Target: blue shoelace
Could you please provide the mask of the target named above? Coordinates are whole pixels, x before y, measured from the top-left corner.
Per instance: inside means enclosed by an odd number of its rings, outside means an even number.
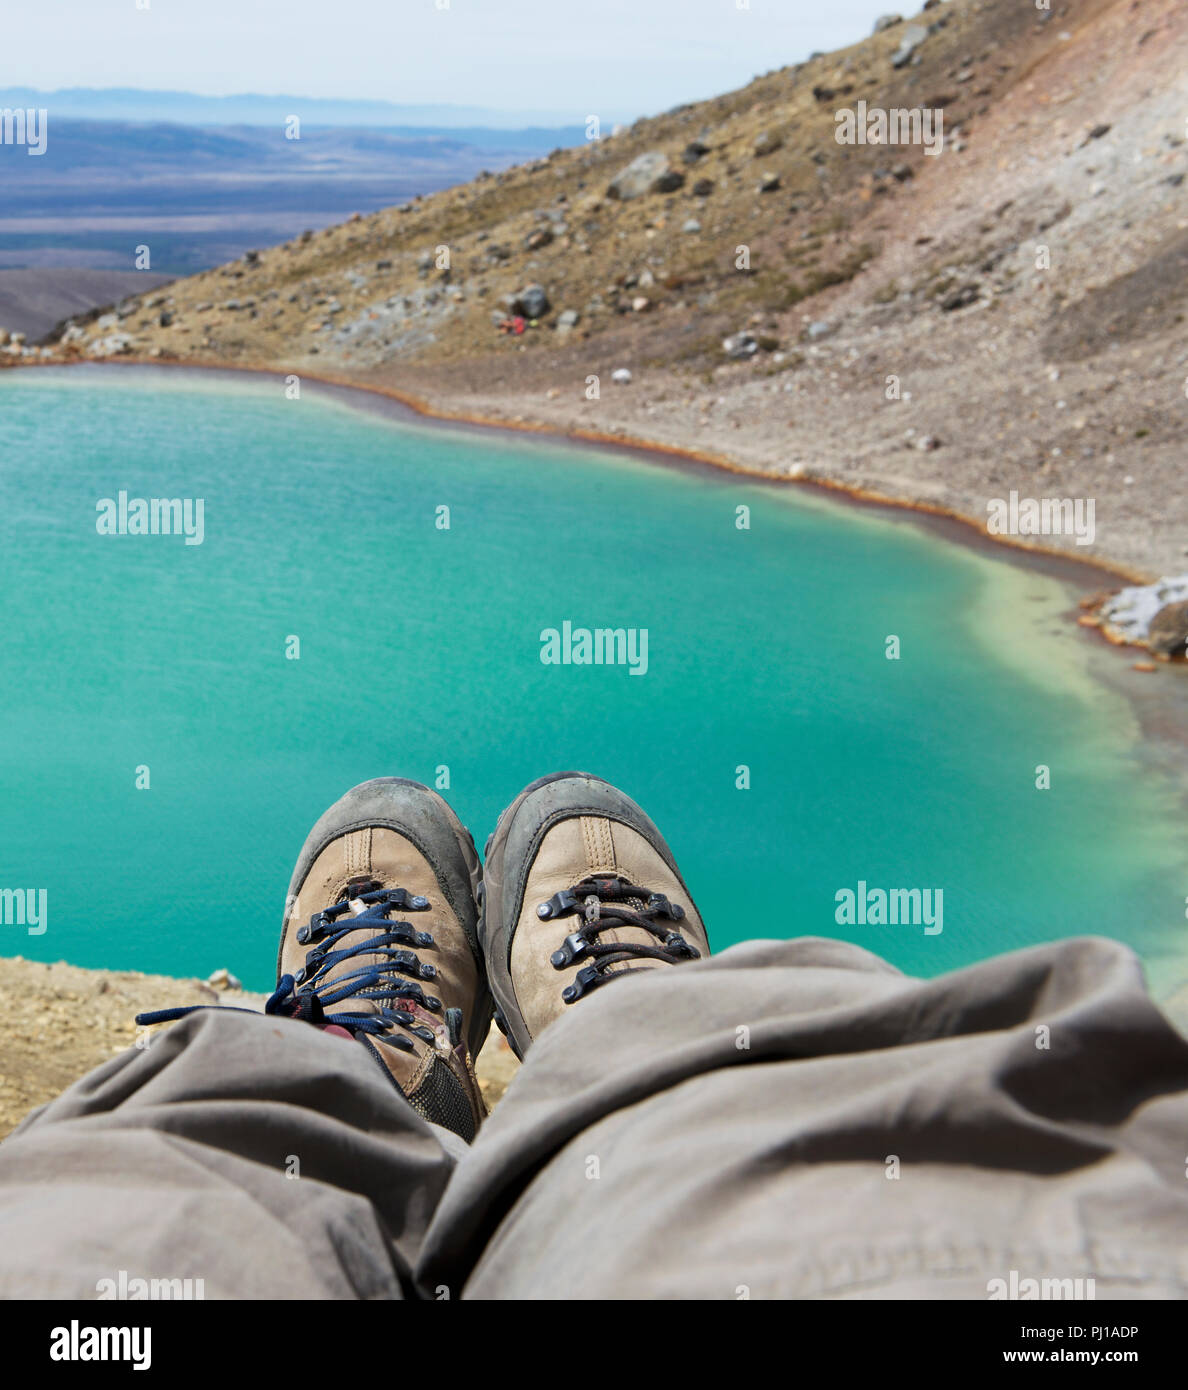
[[[437,1040],[433,1030],[418,1022],[414,1014],[398,1006],[400,1000],[411,1001],[433,1013],[442,1011],[441,999],[425,994],[418,980],[436,979],[436,967],[420,961],[413,950],[434,947],[432,934],[414,929],[410,922],[387,920],[391,911],[425,911],[430,905],[427,898],[409,895],[405,889],[376,889],[350,897],[312,916],[309,923],[296,930],[297,943],[310,946],[304,965],[294,974],[283,974],[265,1006],[264,1013],[344,1028],[352,1034],[386,1035],[382,1041],[406,1051],[415,1051],[412,1039],[392,1030],[398,1027],[432,1045]],[[228,1005],[195,1005],[138,1014],[135,1023],[143,1026],[174,1021],[201,1009],[216,1008],[253,1012]],[[336,1012],[333,1007],[351,999],[379,1002],[378,1011]],[[362,956],[378,956],[383,959],[367,962],[330,980],[328,975],[343,962]],[[461,1024],[451,1008],[446,1012],[452,1041]],[[370,930],[374,931],[354,944],[338,947],[347,936]],[[365,909],[339,925],[338,920],[361,900]]]

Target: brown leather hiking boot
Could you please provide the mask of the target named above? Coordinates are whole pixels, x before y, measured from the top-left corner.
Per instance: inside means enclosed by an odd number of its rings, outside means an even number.
[[[303,847],[291,880],[278,957],[278,989],[268,1009],[341,1030],[359,1039],[419,1114],[471,1141],[486,1113],[472,1067],[491,1025],[492,1005],[477,937],[476,893],[481,870],[471,836],[441,796],[418,783],[383,777],[354,787],[319,819]]]
[[[278,957],[278,985],[264,1012],[302,1020],[360,1042],[419,1114],[471,1142],[485,1113],[473,1067],[490,1027],[493,1006],[477,935],[477,892],[481,871],[471,836],[441,796],[418,783],[394,777],[364,782],[347,793],[318,820],[303,847],[290,883]],[[141,1013],[136,1022],[145,1026],[174,1020],[206,1005]]]
[[[621,976],[710,954],[706,931],[665,840],[639,806],[609,783],[583,772],[557,773],[530,784],[504,812],[488,842],[480,897],[483,907],[479,932],[496,1006],[496,1020],[521,1058],[535,1037],[571,1004]]]

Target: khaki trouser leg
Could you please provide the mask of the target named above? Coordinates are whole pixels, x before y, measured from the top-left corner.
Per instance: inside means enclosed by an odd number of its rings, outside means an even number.
[[[145,1051],[133,1049],[101,1067],[30,1117],[0,1147],[0,1294],[9,1297],[95,1298],[101,1279],[201,1279],[205,1298],[398,1298],[410,1290],[410,1268],[453,1165],[436,1132],[406,1104],[361,1045],[302,1023],[239,1012],[201,1011],[156,1035]]]
[[[1010,1287],[1010,1278],[1093,1280],[1095,1297],[1188,1295],[1188,1045],[1148,999],[1136,958],[1116,943],[1089,938],[1013,953],[931,981],[911,980],[857,946],[812,939],[748,943],[709,959],[606,986],[548,1029],[453,1178],[431,1226],[418,1272],[424,1285],[461,1285],[467,1298],[988,1297]]]

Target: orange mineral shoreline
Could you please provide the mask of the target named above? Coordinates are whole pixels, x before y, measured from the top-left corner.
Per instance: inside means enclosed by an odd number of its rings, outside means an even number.
[[[621,453],[695,465],[772,484],[805,487],[863,507],[911,514],[941,525],[932,527],[954,541],[991,553],[1011,552],[1000,556],[1089,588],[1103,577],[1129,585],[1152,583],[1159,577],[1103,558],[1078,556],[1020,538],[990,534],[978,518],[935,504],[891,496],[812,474],[787,475],[741,464],[725,456],[640,438],[585,429],[565,429],[529,420],[513,421],[443,408],[424,398],[393,387],[359,382],[350,377],[263,364],[224,365],[217,363],[126,357],[94,361],[75,358],[15,364],[27,369],[72,367],[113,368],[268,376],[282,380],[289,375],[337,391],[392,401],[422,419],[471,429],[512,431],[589,444]],[[1104,639],[1122,645],[1102,632]]]

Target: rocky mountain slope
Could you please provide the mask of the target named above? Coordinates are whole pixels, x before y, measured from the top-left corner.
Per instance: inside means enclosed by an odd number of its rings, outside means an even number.
[[[761,76],[743,90],[674,111],[510,170],[260,252],[121,305],[117,312],[68,329],[54,354],[252,366],[315,374],[403,393],[443,412],[690,448],[736,465],[947,509],[985,524],[989,502],[1016,488],[1022,495],[1094,498],[1098,528],[1090,548],[1056,536],[1043,542],[1150,577],[1188,569],[1188,471],[1182,466],[1188,356],[1183,323],[1188,287],[1188,8],[1174,0],[1077,0],[1044,10],[1022,0],[931,0],[918,18],[891,23],[851,48]],[[943,115],[944,153],[930,155],[922,145],[839,145],[839,112],[920,108]],[[498,326],[519,313],[528,322],[521,333]]]

